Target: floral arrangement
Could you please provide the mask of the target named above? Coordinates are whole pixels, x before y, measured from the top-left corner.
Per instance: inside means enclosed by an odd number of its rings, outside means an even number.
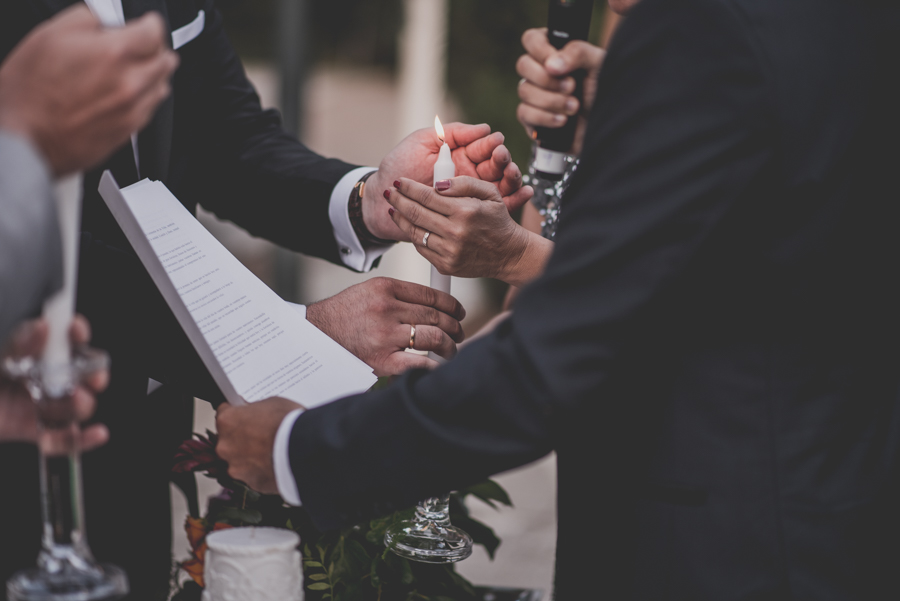
[[[307,601],[447,601],[474,600],[478,598],[475,587],[455,571],[453,564],[436,565],[411,562],[392,553],[383,545],[384,531],[395,522],[411,518],[416,508],[408,509],[336,532],[319,533],[303,508],[287,506],[279,496],[262,495],[228,476],[227,465],[215,452],[217,434],[207,431],[206,436],[198,434],[180,446],[173,471],[180,473],[202,473],[218,481],[223,491],[210,499],[206,516],[188,516],[184,527],[191,547],[190,557],[176,564],[173,575],[174,601],[200,601],[203,588],[203,568],[206,550],[205,538],[211,532],[236,526],[259,525],[292,529],[300,534],[303,546],[305,591]],[[451,522],[469,533],[493,558],[500,541],[488,526],[471,518],[465,502],[467,497],[474,496],[494,507],[512,505],[507,493],[494,481],[488,481],[450,495]],[[180,585],[181,572],[187,573],[191,579]]]

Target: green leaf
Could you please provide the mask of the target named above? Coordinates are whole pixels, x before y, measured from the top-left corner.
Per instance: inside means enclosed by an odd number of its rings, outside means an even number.
[[[304,561],[304,566],[310,568],[324,568],[323,564],[319,562],[309,560],[311,561]]]
[[[501,542],[492,529],[486,525],[469,517],[457,514],[452,516],[451,520],[454,526],[459,527],[470,535],[475,543],[484,547],[493,561],[495,553]]]
[[[322,582],[317,582],[319,583],[314,583],[307,586],[308,590],[330,590],[330,584]]]
[[[318,581],[324,580],[328,578],[329,577],[325,574],[313,574],[308,576],[311,580]]]
[[[449,571],[452,582],[457,586],[461,588],[468,594],[474,597],[476,593],[472,584],[465,578],[459,574],[454,570],[450,569]]]
[[[225,522],[234,525],[241,525],[245,524],[256,525],[262,522],[262,515],[259,511],[252,509],[242,509],[235,507],[225,507],[216,515],[216,521]]]
[[[413,573],[412,568],[409,561],[405,558],[401,558],[401,573],[400,582],[405,585],[410,585],[415,581],[415,577]]]
[[[480,499],[492,507],[496,509],[497,507],[494,501],[498,502],[509,507],[513,506],[510,497],[506,492],[499,484],[492,480],[486,481],[469,487],[458,492],[462,496],[470,494]]]
[[[377,557],[372,560],[370,570],[370,575],[371,583],[372,587],[376,589],[380,588],[381,584],[381,580],[378,574],[378,569],[379,558]]]

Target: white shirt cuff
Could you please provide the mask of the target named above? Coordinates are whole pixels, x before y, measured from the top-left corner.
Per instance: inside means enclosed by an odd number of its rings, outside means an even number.
[[[289,450],[290,435],[296,421],[304,410],[296,409],[286,415],[278,429],[273,446],[273,462],[277,487],[280,495],[284,501],[291,505],[298,506],[302,505],[295,479],[290,465]]]
[[[393,246],[393,244],[365,249],[355,233],[351,224],[348,209],[349,198],[353,188],[360,179],[367,174],[378,170],[370,167],[362,167],[353,170],[345,175],[334,188],[331,196],[329,208],[329,216],[340,251],[342,262],[347,266],[359,272],[366,272],[371,270],[373,263],[388,250]]]

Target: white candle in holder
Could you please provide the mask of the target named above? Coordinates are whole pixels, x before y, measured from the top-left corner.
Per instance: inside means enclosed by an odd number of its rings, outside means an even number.
[[[450,149],[444,140],[444,131],[441,123],[437,115],[435,118],[435,126],[438,136],[442,143],[437,160],[434,167],[433,178],[433,183],[455,177],[455,166],[453,162]],[[431,265],[430,287],[449,294],[451,289],[451,276],[441,274],[434,265]],[[445,360],[433,352],[429,352],[429,357],[440,362]]]
[[[434,167],[433,176],[433,183],[455,177],[455,166],[452,159],[451,150],[445,140],[444,130],[438,117],[436,115],[435,120],[435,128],[439,138],[442,143],[437,160]],[[432,265],[431,270],[430,287],[446,293],[450,293],[451,283],[451,276],[442,274]]]
[[[57,397],[65,394],[69,378],[66,370],[57,368],[67,365],[70,360],[69,329],[74,315],[79,249],[79,234],[82,199],[82,173],[77,173],[60,179],[55,186],[55,192],[61,239],[63,271],[63,287],[45,302],[43,314],[48,323],[49,331],[48,339],[43,356],[43,360],[47,368],[44,385],[51,396]]]
[[[208,549],[205,556],[204,579],[206,587],[202,596],[202,601],[303,601],[303,579],[299,549],[300,538],[294,531],[267,527],[244,527],[211,532],[206,538]]]

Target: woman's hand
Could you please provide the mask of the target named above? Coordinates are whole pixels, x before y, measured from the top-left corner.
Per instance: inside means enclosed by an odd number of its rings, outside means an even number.
[[[416,247],[419,253],[433,264],[441,273],[463,277],[492,277],[514,285],[523,285],[541,273],[552,251],[553,243],[521,227],[512,219],[495,185],[470,177],[462,176],[437,182],[434,189],[405,178],[395,181],[393,189],[385,190],[384,194],[392,208],[389,213],[395,224]]]
[[[579,125],[571,154],[580,154],[587,117],[596,96],[597,79],[605,54],[603,49],[582,41],[570,41],[563,49],[557,50],[548,41],[546,28],[527,30],[522,37],[522,42],[527,54],[520,56],[516,66],[517,73],[522,77],[518,87],[518,93],[521,101],[517,110],[517,116],[530,136],[534,135],[534,127],[560,128],[565,124],[570,116],[579,115]],[[574,78],[569,74],[580,69],[586,70],[587,74],[584,81],[582,101],[572,95],[576,86]]]

